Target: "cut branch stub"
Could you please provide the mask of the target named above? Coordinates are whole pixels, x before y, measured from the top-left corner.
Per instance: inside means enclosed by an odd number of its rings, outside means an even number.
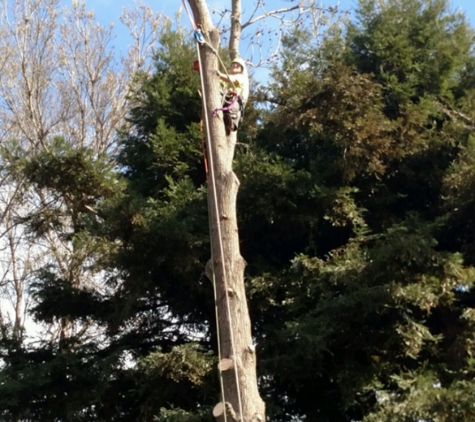
[[[225,358],[218,363],[218,369],[222,372],[226,371],[232,368],[233,368],[233,359]]]
[[[213,416],[219,421],[224,421],[224,416],[226,412],[226,418],[231,420],[234,421],[238,421],[238,416],[229,402],[221,402],[217,404],[216,404],[214,408],[213,409]]]

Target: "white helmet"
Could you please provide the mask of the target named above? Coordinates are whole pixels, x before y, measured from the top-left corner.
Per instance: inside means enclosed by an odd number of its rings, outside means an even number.
[[[231,64],[234,63],[236,63],[240,65],[242,69],[242,71],[243,73],[246,69],[246,65],[244,60],[240,58],[234,58],[236,59],[232,60]]]

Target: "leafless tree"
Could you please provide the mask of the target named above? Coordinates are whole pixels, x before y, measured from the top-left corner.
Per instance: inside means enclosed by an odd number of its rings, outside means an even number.
[[[151,48],[156,44],[160,29],[167,18],[140,4],[133,10],[125,10],[122,19],[130,31],[131,41],[128,51],[115,53],[112,47],[114,36],[113,27],[105,28],[97,23],[93,12],[87,10],[84,3],[73,0],[71,8],[60,8],[60,0],[0,0],[0,144],[5,145],[13,141],[26,153],[49,149],[49,141],[56,136],[62,137],[74,148],[85,146],[91,147],[98,153],[114,153],[116,132],[124,123],[130,86],[136,69],[147,70]],[[0,316],[1,334],[22,340],[29,302],[28,283],[39,268],[47,264],[55,268],[59,277],[68,280],[76,287],[102,290],[103,286],[88,264],[93,252],[81,243],[74,243],[56,229],[48,229],[39,237],[29,236],[21,222],[25,215],[36,213],[51,207],[62,210],[63,215],[68,216],[67,203],[46,189],[35,188],[8,173],[8,160],[4,155],[1,159],[3,166],[0,176]],[[95,330],[87,323],[77,326],[65,319],[42,329],[40,336],[53,342],[72,335],[86,336]],[[72,220],[65,217],[62,222],[64,231],[71,231]]]

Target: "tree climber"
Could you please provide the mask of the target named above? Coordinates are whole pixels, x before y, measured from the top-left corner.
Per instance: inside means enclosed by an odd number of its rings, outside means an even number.
[[[223,118],[226,130],[226,135],[230,135],[231,131],[236,131],[243,118],[243,113],[249,92],[249,81],[245,62],[240,58],[236,58],[231,63],[229,75],[217,71],[225,91],[222,111],[223,109]]]

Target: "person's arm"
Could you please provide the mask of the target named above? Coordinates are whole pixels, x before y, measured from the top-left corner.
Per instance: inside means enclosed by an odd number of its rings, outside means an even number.
[[[225,74],[219,71],[217,71],[217,73],[220,79],[225,82],[231,82],[230,78]]]
[[[229,76],[225,74],[218,71],[218,74],[221,80],[225,82],[230,83],[236,88],[240,87],[243,83],[244,82],[243,78],[244,78],[242,74],[229,75]]]

